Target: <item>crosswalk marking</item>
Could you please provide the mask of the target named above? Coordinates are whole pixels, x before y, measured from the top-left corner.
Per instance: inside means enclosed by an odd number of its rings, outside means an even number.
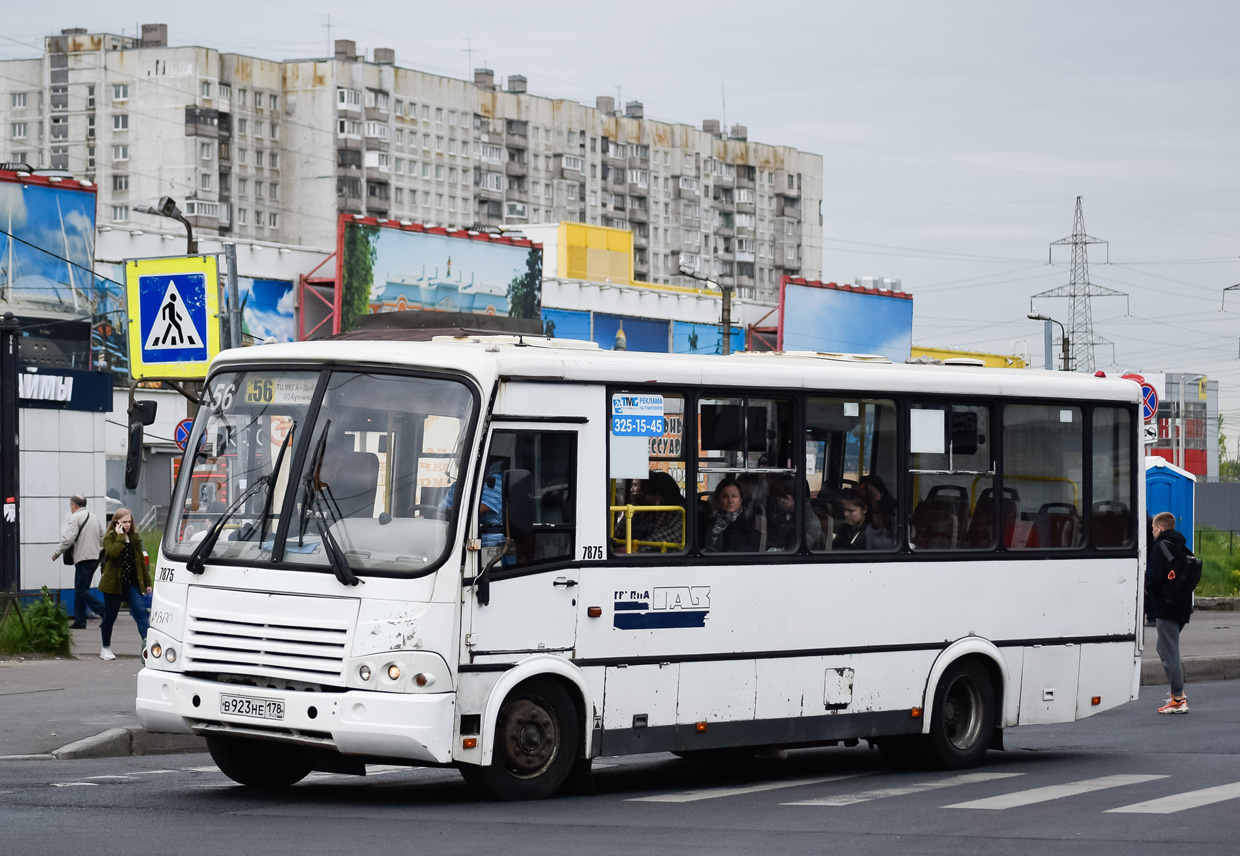
[[[681,803],[720,798],[801,786],[829,783],[858,777],[866,774],[854,773],[815,778],[765,783],[746,787],[726,788],[719,788],[662,794],[647,797],[631,798],[625,801],[641,802]]]
[[[1146,782],[1166,778],[1166,775],[1112,775],[1059,785],[1042,787],[971,801],[945,806],[945,808],[1000,810],[1039,803],[1101,790]]]
[[[874,789],[828,797],[786,803],[782,805],[815,806],[844,806],[876,799],[909,795],[931,790],[990,781],[1021,776],[1021,773],[969,773],[907,786]]]
[[[1108,813],[1137,813],[1168,814],[1228,800],[1240,798],[1240,782],[1237,782],[1173,795],[1108,810]]]

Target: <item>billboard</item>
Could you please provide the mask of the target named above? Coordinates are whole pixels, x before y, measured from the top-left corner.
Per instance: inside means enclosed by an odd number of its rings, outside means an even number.
[[[779,311],[779,349],[785,351],[807,351],[882,355],[895,362],[904,362],[911,354],[913,298],[907,293],[863,287],[786,278],[781,283]]]
[[[246,342],[262,342],[269,339],[279,342],[291,342],[297,339],[294,313],[295,293],[291,281],[238,277],[239,296],[242,308],[242,332],[250,338]]]
[[[20,303],[45,309],[90,315],[94,314],[95,282],[93,271],[96,196],[94,185],[85,186],[70,180],[51,181],[43,176],[18,177],[14,172],[0,172],[0,298],[12,304]]]
[[[339,232],[338,265],[340,331],[355,329],[357,317],[369,313],[410,310],[460,312],[540,319],[542,271],[541,247],[523,238],[393,223],[342,215]]]

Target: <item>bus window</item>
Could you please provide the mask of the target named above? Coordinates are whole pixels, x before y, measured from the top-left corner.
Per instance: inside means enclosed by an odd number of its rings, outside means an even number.
[[[1131,547],[1133,543],[1132,509],[1136,508],[1133,493],[1133,474],[1131,464],[1133,457],[1133,432],[1131,411],[1117,408],[1099,407],[1093,411],[1092,434],[1093,473],[1091,503],[1092,541],[1097,548],[1120,548]]]
[[[995,543],[994,476],[995,472],[991,425],[992,413],[988,406],[957,403],[919,403],[910,410],[910,502],[909,533],[910,547],[917,550],[992,549]],[[1008,519],[1013,515],[1012,498],[1005,496],[1000,514]]]
[[[809,511],[818,521],[820,534],[816,544],[809,544],[811,550],[895,550],[899,543],[898,487],[896,451],[897,424],[895,403],[889,400],[812,397],[806,403],[805,438],[806,489],[809,496]]]
[[[796,476],[796,468],[792,448],[792,405],[791,401],[744,397],[726,398],[704,398],[698,403],[699,445],[697,499],[695,506],[699,548],[708,552],[765,552],[771,549],[795,549],[795,544],[768,544],[768,515],[774,511],[770,498],[772,478]]]
[[[613,476],[608,483],[608,509],[611,536],[609,543],[610,554],[683,554],[687,547],[686,459],[684,441],[685,403],[682,395],[648,390],[613,390],[613,396],[630,394],[662,399],[663,432],[623,439],[635,444],[636,460],[620,462],[614,444],[611,465],[614,473],[623,470],[622,477]]]
[[[528,541],[516,543],[513,561],[505,563],[504,568],[533,564],[569,560],[574,556],[575,542],[576,462],[576,433],[553,431],[496,430],[492,436],[480,505],[480,532],[484,547],[503,542],[502,485],[504,471],[513,469],[526,470],[531,474],[533,498],[533,535]]]
[[[1058,549],[1081,547],[1084,542],[1082,519],[1083,455],[1084,422],[1081,408],[1057,403],[1034,405],[1008,405],[1004,407],[1003,480],[1005,492],[1020,493],[1021,507],[1008,546],[1013,549]]]

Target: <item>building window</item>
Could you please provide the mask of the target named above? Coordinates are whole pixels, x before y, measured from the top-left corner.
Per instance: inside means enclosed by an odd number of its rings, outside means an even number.
[[[27,106],[27,100],[28,94],[25,92],[16,92],[11,94],[10,101],[12,108],[23,108]]]
[[[247,90],[243,89],[239,89],[237,94],[237,98],[238,106],[246,106],[247,102]]]
[[[238,180],[238,196],[245,196],[248,191],[248,179],[241,176]]]
[[[361,122],[354,120],[341,119],[337,121],[339,135],[354,136],[360,136],[362,128]]]
[[[628,170],[628,183],[644,186],[648,184],[649,178],[648,172],[644,170]]]
[[[343,88],[337,88],[337,101],[339,107],[352,108],[360,107],[361,103],[361,94],[359,90]]]
[[[129,175],[112,175],[112,191],[127,191],[129,187]]]
[[[394,192],[394,200],[396,205],[403,205],[403,189],[398,187]]]
[[[272,228],[278,228],[278,213],[274,212],[270,212],[268,215],[268,225]]]
[[[443,152],[444,148],[444,136],[436,136],[436,143],[435,150],[438,152]]]
[[[231,85],[223,83],[219,83],[218,86],[218,97],[221,99],[231,99]]]
[[[469,154],[469,143],[466,141],[461,141],[461,155],[467,157]]]
[[[26,139],[28,132],[28,125],[25,121],[18,123],[12,123],[10,136],[14,139]]]
[[[444,205],[444,194],[435,194],[435,207],[438,209],[443,209]]]
[[[269,184],[269,190],[268,195],[269,199],[274,200],[278,200],[278,190],[279,186],[278,183],[273,182]]]
[[[429,207],[430,201],[430,193],[427,191],[422,191],[422,206]]]
[[[200,177],[200,185],[201,189],[208,190],[211,188],[211,175],[208,173],[203,173]]]
[[[388,138],[388,126],[383,123],[371,121],[365,123],[365,137],[385,140]]]
[[[113,84],[113,101],[124,101],[128,99],[129,95],[129,84]]]
[[[435,167],[435,180],[443,180],[443,169],[444,169],[442,165],[436,164]]]
[[[112,219],[115,221],[128,221],[129,217],[129,207],[124,205],[114,205],[112,208]]]
[[[483,176],[483,180],[482,184],[484,188],[494,191],[502,191],[503,187],[503,175],[496,173],[488,173]]]
[[[270,139],[275,140],[279,140],[279,125],[274,122],[270,123],[269,133]]]
[[[237,125],[238,135],[246,135],[248,132],[248,120],[245,118],[239,118]]]
[[[129,159],[129,145],[114,145],[112,148],[112,159],[115,161],[124,161]]]
[[[202,142],[200,145],[200,158],[203,160],[210,160],[212,156],[212,145],[207,142]]]
[[[264,153],[260,150],[255,150],[255,167],[262,167],[264,159]]]
[[[255,121],[254,126],[254,136],[259,137],[263,137],[263,123],[260,121]]]
[[[443,122],[443,108],[436,108],[435,113],[435,120],[438,124]]]
[[[237,221],[239,225],[248,225],[248,210],[245,208],[239,208],[237,211]]]
[[[563,158],[563,168],[566,170],[571,170],[580,172],[584,172],[584,160],[579,157],[565,155]]]
[[[127,114],[113,114],[113,129],[116,131],[127,130],[129,126]]]

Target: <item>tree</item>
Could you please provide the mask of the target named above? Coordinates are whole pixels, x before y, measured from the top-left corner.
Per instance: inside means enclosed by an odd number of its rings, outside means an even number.
[[[1223,416],[1218,415],[1219,482],[1235,482],[1240,481],[1240,459],[1228,460],[1227,455],[1227,437],[1223,430]]]
[[[373,281],[373,272],[377,254],[376,246],[380,227],[353,223],[345,225],[344,239],[342,251],[343,255],[341,291],[341,333],[355,329],[358,317],[369,313],[369,304]]]
[[[508,286],[509,317],[534,319],[540,317],[541,303],[541,251],[537,248],[531,247],[528,253],[525,272],[514,277]]]

